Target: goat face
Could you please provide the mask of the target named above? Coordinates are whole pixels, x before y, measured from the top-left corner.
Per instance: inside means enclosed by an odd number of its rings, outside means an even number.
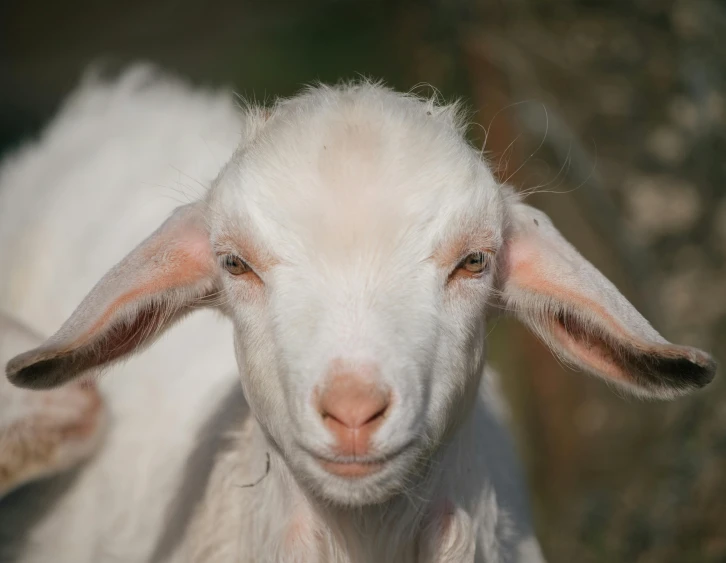
[[[291,468],[320,494],[346,504],[378,501],[403,487],[422,457],[436,448],[475,394],[484,359],[485,305],[491,298],[496,253],[502,242],[504,200],[489,170],[462,138],[451,113],[436,115],[422,103],[379,89],[364,87],[358,90],[307,95],[283,105],[223,171],[209,197],[211,245],[223,271],[220,300],[235,323],[238,359],[245,391],[255,414],[285,455]]]

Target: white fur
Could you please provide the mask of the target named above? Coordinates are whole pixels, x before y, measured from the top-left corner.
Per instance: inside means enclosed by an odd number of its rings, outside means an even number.
[[[28,367],[72,353],[104,360],[104,339],[116,328],[133,325],[147,307],[158,307],[164,321],[188,307],[214,306],[233,322],[235,354],[227,320],[198,312],[151,348],[108,374],[102,382],[113,418],[108,444],[26,534],[20,561],[83,561],[376,562],[537,562],[543,560],[529,522],[526,497],[492,375],[486,368],[486,313],[495,302],[511,307],[565,358],[590,371],[653,395],[666,386],[633,356],[644,349],[653,357],[686,359],[706,372],[713,367],[704,353],[667,344],[546,222],[536,214],[496,183],[488,167],[464,140],[456,109],[398,94],[372,83],[314,88],[265,112],[253,107],[236,110],[226,95],[199,92],[136,69],[113,85],[94,84],[80,91],[40,141],[7,163],[0,179],[0,264],[9,274],[0,281],[0,305],[41,331],[51,333],[98,277],[153,229],[178,203],[159,194],[196,180],[192,204],[183,208],[108,273],[49,342],[9,363],[12,380],[30,386],[38,384]],[[336,361],[350,367],[375,365],[373,382],[391,388],[394,400],[364,459],[340,458],[314,404]],[[325,471],[317,460],[383,462],[381,471],[352,481]],[[491,267],[478,277],[455,274],[460,260],[473,251],[490,255]],[[229,253],[249,261],[254,273],[234,277],[219,267]],[[557,333],[556,312],[565,310],[578,323],[571,340]],[[246,400],[229,394],[237,370]],[[630,382],[630,366],[654,377]],[[590,282],[607,292],[591,303]],[[198,271],[195,278],[169,288],[164,285]],[[8,500],[21,509],[31,492]],[[241,417],[231,423],[225,416],[237,408]]]
[[[184,83],[158,78],[153,70],[138,66],[110,85],[91,81],[72,96],[41,138],[5,160],[0,176],[0,310],[8,311],[41,334],[52,334],[99,278],[162,221],[172,209],[205,190],[195,182],[209,185],[240,139],[239,113],[230,95],[189,89]],[[111,429],[102,453],[78,476],[72,492],[61,497],[33,530],[19,530],[20,515],[34,490],[6,499],[0,509],[3,526],[0,539],[0,561],[4,549],[15,549],[13,536],[23,535],[32,546],[21,561],[96,562],[106,560],[143,561],[151,551],[165,520],[166,503],[173,495],[198,430],[237,376],[229,322],[213,313],[202,310],[147,352],[114,369],[99,381],[110,411]]]

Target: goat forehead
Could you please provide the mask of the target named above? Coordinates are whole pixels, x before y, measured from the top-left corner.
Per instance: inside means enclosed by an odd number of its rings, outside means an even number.
[[[291,254],[286,257],[338,261],[363,255],[382,260],[405,252],[413,260],[422,260],[452,224],[460,224],[464,215],[475,213],[494,230],[499,230],[496,184],[485,166],[481,164],[456,128],[429,115],[424,104],[388,93],[388,105],[370,96],[352,96],[317,106],[315,99],[302,106],[292,104],[270,120],[262,133],[228,169],[217,186],[214,201],[231,223],[242,225],[265,245],[274,244],[276,251]]]

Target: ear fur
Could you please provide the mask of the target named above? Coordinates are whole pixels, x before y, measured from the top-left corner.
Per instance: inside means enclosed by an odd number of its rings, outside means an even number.
[[[704,386],[713,379],[716,369],[715,361],[707,353],[694,348],[672,344],[664,339],[605,277],[564,239],[545,214],[521,202],[510,203],[510,222],[506,245],[501,254],[498,284],[506,307],[520,319],[564,361],[646,397],[671,398]]]
[[[215,292],[218,286],[218,275],[203,211],[204,203],[198,202],[177,209],[165,223],[102,278],[59,331],[41,346],[14,358],[7,364],[7,376],[17,386],[37,389],[54,387],[99,367],[124,358],[154,341],[160,334]]]

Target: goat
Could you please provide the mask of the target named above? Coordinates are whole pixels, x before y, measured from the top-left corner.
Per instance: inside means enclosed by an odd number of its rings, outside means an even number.
[[[587,260],[565,241],[545,215],[522,202],[511,188],[499,184],[477,151],[466,142],[458,108],[397,93],[372,82],[313,87],[266,110],[250,104],[237,109],[227,94],[200,91],[137,67],[112,84],[92,83],[78,91],[39,141],[9,160],[0,176],[0,264],[0,306],[41,331],[49,331],[67,314],[71,317],[43,344],[10,360],[7,377],[20,388],[45,389],[88,378],[114,363],[119,365],[99,382],[111,417],[103,448],[70,478],[38,517],[26,506],[53,485],[43,481],[8,496],[0,507],[0,541],[18,561],[398,562],[543,562],[529,519],[526,495],[494,375],[486,364],[486,320],[499,308],[515,314],[565,362],[642,397],[673,398],[706,385],[715,375],[715,363],[704,351],[668,343]],[[150,187],[191,179],[205,186],[204,192],[175,210]],[[171,211],[171,216],[147,239],[139,238]],[[90,283],[136,244],[92,289]],[[203,309],[163,337],[158,337],[188,314]],[[69,307],[91,289],[73,313]]]

